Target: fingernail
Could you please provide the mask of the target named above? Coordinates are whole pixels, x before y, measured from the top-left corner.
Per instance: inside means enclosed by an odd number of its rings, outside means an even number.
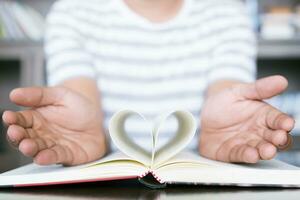
[[[286,151],[290,149],[293,145],[292,146],[293,142],[292,137],[293,136],[289,135],[288,136],[287,142],[283,145],[279,145],[278,147],[280,151]]]
[[[17,141],[9,138],[8,135],[6,137],[8,142],[10,145],[11,146],[16,149],[17,147],[18,149],[18,145],[19,145]]]

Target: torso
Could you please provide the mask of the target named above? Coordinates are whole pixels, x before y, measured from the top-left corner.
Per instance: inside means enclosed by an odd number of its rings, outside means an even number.
[[[173,19],[165,23],[155,24],[135,14],[119,0],[104,1],[100,0],[89,0],[88,2],[78,1],[74,14],[80,30],[85,39],[84,48],[89,52],[98,76],[97,80],[101,95],[106,127],[113,113],[121,109],[130,108],[144,114],[151,122],[159,113],[175,109],[186,109],[193,113],[196,119],[199,119],[201,107],[204,99],[204,93],[208,83],[207,79],[207,72],[212,66],[212,51],[217,44],[220,31],[226,29],[226,24],[222,24],[220,19],[216,17],[216,12],[221,6],[216,7],[218,1],[205,0],[201,1],[193,0],[186,0],[180,13]],[[136,137],[144,134],[148,134],[149,130],[145,130],[144,122],[134,120],[128,126],[129,131]],[[171,137],[166,133],[162,140]],[[174,127],[174,124],[170,123],[166,126]],[[196,145],[196,139],[191,147]]]

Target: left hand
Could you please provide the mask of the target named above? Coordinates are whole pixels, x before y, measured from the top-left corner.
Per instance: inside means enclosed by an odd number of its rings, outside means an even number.
[[[294,119],[285,114],[263,101],[279,94],[286,90],[288,83],[284,77],[280,76],[274,76],[265,78],[249,84],[243,83],[236,84],[227,89],[225,89],[220,92],[210,95],[203,107],[201,119],[201,124],[200,145],[199,150],[202,155],[211,159],[227,162],[257,163],[260,160],[268,160],[274,158],[278,150],[286,146],[289,141],[289,133],[293,128],[295,123]]]

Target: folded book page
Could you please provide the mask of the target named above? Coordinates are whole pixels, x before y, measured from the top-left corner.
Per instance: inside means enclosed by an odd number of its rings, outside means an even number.
[[[124,111],[117,112],[112,118],[110,122],[109,129],[110,135],[114,143],[119,149],[121,151],[128,156],[133,158],[142,163],[150,168],[153,168],[163,163],[180,152],[180,151],[184,149],[192,139],[196,131],[196,123],[194,118],[192,114],[187,111],[179,110],[166,113],[157,117],[154,123],[152,128],[149,128],[149,133],[152,144],[152,150],[153,151],[149,152],[142,147],[135,143],[132,138],[129,137],[128,133],[126,133],[125,126],[126,120],[130,117],[134,115],[140,116],[141,120],[146,120],[142,115],[134,111],[130,110],[122,110]],[[158,149],[157,148],[159,137],[160,129],[166,121],[170,116],[174,116],[177,120],[178,124],[178,128],[173,138],[170,138],[170,141],[165,145]]]

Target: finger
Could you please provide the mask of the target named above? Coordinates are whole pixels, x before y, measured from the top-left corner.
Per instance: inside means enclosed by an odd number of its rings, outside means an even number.
[[[253,83],[240,85],[240,87],[238,88],[240,95],[247,99],[256,100],[261,100],[268,99],[277,95],[285,91],[288,86],[288,82],[287,79],[282,76],[277,75],[279,76],[272,76],[265,78],[260,79]]]
[[[243,152],[242,157],[243,155],[243,159],[245,163],[249,163],[253,164],[258,162],[260,159],[259,153],[257,149],[252,147],[249,145],[247,145],[247,147]]]
[[[52,105],[58,103],[61,98],[65,95],[67,91],[65,88],[47,87],[34,87],[30,88],[20,88],[13,90],[10,94],[10,100],[18,105],[28,107],[39,107],[43,106]]]
[[[267,113],[266,118],[266,122],[268,127],[275,130],[280,130],[278,129],[284,130],[288,132],[292,130],[293,129],[295,124],[295,120],[291,117],[284,113],[283,113],[275,108],[271,107],[270,106],[270,110]]]
[[[242,143],[241,145],[237,145],[233,147],[230,151],[228,156],[229,162],[242,162],[239,156],[239,151],[242,149],[243,145]]]
[[[32,128],[33,126],[33,111],[27,110],[23,111],[15,112],[10,111],[6,111],[3,116],[3,119],[6,124],[10,125],[15,124],[21,126],[25,128]]]
[[[280,151],[286,151],[290,149],[293,145],[293,140],[291,135],[289,134],[287,134],[287,141],[284,145],[280,145],[279,148]]]
[[[280,130],[275,130],[265,129],[263,133],[263,138],[267,141],[271,143],[277,147],[278,148],[282,147],[286,145],[288,141],[288,133],[286,131]]]
[[[2,119],[4,123],[8,126],[14,124],[16,121],[16,116],[15,112],[11,111],[5,111],[2,116]]]
[[[275,146],[270,143],[265,141],[261,141],[257,146],[258,151],[261,159],[264,160],[269,160],[275,157],[277,150]]]
[[[8,126],[11,124],[7,123],[7,116],[6,115],[8,114],[4,114],[8,112],[9,111],[6,111],[2,113],[2,122],[4,126]]]
[[[229,156],[230,158],[230,162],[237,163],[257,163],[259,160],[260,159],[259,154],[256,148],[254,148],[247,144],[241,144],[243,145],[238,145],[234,147],[231,151]]]
[[[9,127],[7,131],[7,138],[10,144],[14,147],[18,147],[20,142],[24,139],[29,137],[27,132],[24,128],[17,125],[13,125],[9,126]]]
[[[223,143],[221,147],[217,150],[216,156],[216,160],[222,161],[225,162],[232,162],[234,161],[231,161],[235,159],[231,158],[232,154],[235,154],[236,148],[241,145],[245,143],[244,142],[242,139],[238,139],[239,138],[235,139],[230,139]]]
[[[25,139],[24,139],[20,142],[19,147],[19,151],[24,154],[24,155],[29,157],[33,157],[38,153],[39,149],[38,144],[34,141],[36,140],[27,138]]]
[[[48,148],[49,148],[49,146],[46,141],[41,138],[25,138],[20,142],[19,149],[24,155],[29,157],[33,157],[39,153],[39,152]]]
[[[38,153],[34,159],[34,162],[40,165],[63,164],[68,165],[72,165],[73,159],[73,157],[69,149],[61,145],[56,145],[51,148],[47,149],[46,149]]]
[[[35,138],[33,139],[36,144],[38,148],[38,152],[39,152],[48,148],[50,148],[55,144],[50,144],[50,146],[48,141],[47,143],[44,139],[40,138]]]
[[[256,140],[250,140],[248,143],[250,146],[257,149],[259,153],[260,158],[263,160],[269,160],[275,157],[277,151],[276,147],[272,144],[264,140],[254,139]]]

